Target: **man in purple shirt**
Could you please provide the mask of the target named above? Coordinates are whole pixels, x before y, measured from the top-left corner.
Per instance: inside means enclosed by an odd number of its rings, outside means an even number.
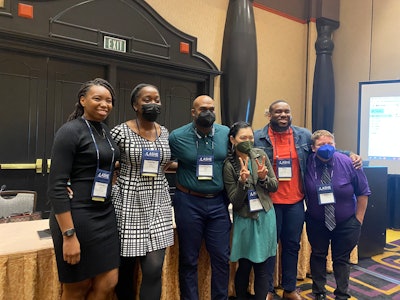
[[[371,194],[366,177],[362,169],[354,169],[351,159],[347,156],[335,151],[334,136],[327,130],[317,130],[311,137],[313,154],[309,156],[307,163],[307,170],[304,179],[305,183],[307,208],[306,215],[306,227],[309,241],[312,248],[311,260],[310,260],[312,280],[313,280],[312,289],[318,300],[326,299],[326,258],[330,242],[331,244],[334,274],[337,286],[334,292],[336,299],[346,299],[350,298],[348,291],[350,268],[349,260],[351,251],[358,243],[362,224],[367,206],[368,196]]]

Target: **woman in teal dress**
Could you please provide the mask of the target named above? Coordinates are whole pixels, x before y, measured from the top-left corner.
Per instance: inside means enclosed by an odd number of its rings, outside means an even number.
[[[261,149],[253,148],[254,137],[252,128],[245,122],[237,122],[231,128],[229,134],[228,156],[224,165],[224,181],[227,194],[233,206],[233,234],[230,260],[234,262],[238,261],[239,265],[235,277],[235,288],[237,300],[248,299],[248,290],[250,270],[254,268],[254,288],[255,294],[254,299],[272,299],[273,295],[268,293],[270,289],[269,284],[272,280],[274,269],[277,243],[276,220],[273,205],[268,193],[277,191],[278,183],[267,155]]]

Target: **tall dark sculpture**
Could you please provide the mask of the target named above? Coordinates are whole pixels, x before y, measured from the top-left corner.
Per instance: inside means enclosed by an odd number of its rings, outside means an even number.
[[[221,95],[222,123],[228,126],[239,120],[251,123],[253,118],[256,97],[257,81],[257,50],[256,35],[253,6],[253,0],[230,0],[226,20],[223,42],[221,68],[223,73],[221,79]]]
[[[314,76],[312,103],[312,127],[313,131],[320,129],[325,129],[333,132],[335,101],[335,94],[334,75],[332,61],[332,53],[334,48],[334,44],[331,38],[332,32],[339,27],[339,22],[325,18],[318,18],[316,21],[318,36],[315,45],[317,55]]]

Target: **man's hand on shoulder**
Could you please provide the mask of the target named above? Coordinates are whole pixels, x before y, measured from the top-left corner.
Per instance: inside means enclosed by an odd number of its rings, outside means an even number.
[[[362,160],[361,156],[358,155],[352,152],[351,151],[350,155],[349,155],[353,163],[354,168],[356,169],[360,169],[362,166]]]

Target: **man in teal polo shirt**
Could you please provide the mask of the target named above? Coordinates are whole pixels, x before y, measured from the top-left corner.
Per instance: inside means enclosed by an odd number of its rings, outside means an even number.
[[[215,300],[219,299],[224,300],[228,298],[230,240],[230,232],[231,224],[227,207],[227,201],[223,192],[224,187],[222,174],[224,161],[227,155],[227,148],[229,128],[215,123],[214,100],[206,95],[201,95],[194,100],[192,110],[193,122],[183,126],[171,132],[169,140],[172,156],[178,161],[176,191],[173,201],[179,244],[179,272],[181,299],[186,300],[198,299],[198,274],[197,270],[199,253],[203,237],[210,256],[212,272],[211,283],[211,299]]]

